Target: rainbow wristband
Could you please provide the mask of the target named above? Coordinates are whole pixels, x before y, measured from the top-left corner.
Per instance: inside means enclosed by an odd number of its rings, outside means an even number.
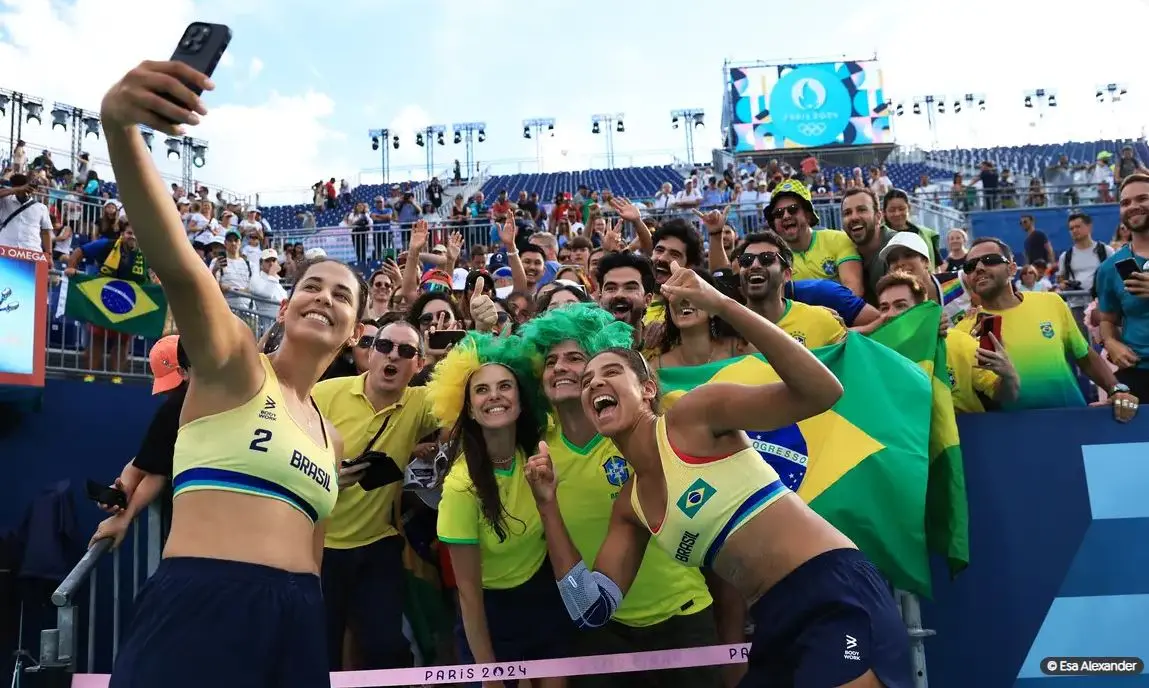
[[[610,674],[687,668],[745,663],[749,656],[750,644],[734,644],[661,651],[628,653],[570,658],[463,665],[450,665],[400,669],[331,672],[331,688],[369,688],[387,686],[431,685],[478,681],[492,681]],[[105,674],[75,674],[72,681],[72,688],[107,688],[110,676]]]

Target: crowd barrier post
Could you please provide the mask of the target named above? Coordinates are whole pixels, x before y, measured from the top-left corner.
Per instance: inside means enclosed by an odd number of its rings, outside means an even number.
[[[924,638],[936,636],[936,631],[922,628],[922,622],[920,602],[917,596],[913,593],[901,590],[895,590],[896,597],[906,629],[910,639],[911,661],[914,674],[914,688],[928,688],[928,680],[924,642]]]

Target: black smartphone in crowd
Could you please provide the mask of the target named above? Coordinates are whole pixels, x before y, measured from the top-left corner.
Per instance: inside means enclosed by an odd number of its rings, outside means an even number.
[[[447,349],[461,341],[465,337],[466,332],[462,330],[442,330],[431,333],[428,338],[428,348],[439,351]]]
[[[404,472],[390,456],[383,452],[369,451],[355,459],[341,462],[343,467],[349,467],[366,462],[370,463],[358,483],[363,490],[370,491],[394,483],[402,481],[404,477]]]
[[[230,42],[232,36],[231,29],[226,25],[203,22],[193,22],[187,26],[170,60],[181,62],[210,77],[219,63]],[[184,84],[197,95],[202,95],[202,89],[192,84]],[[165,99],[182,107],[175,99],[165,94]],[[171,122],[167,117],[160,117]]]
[[[123,509],[127,507],[128,502],[126,493],[119,489],[88,479],[86,485],[86,489],[87,497],[92,501],[107,506],[114,506]]]
[[[1122,280],[1128,280],[1135,273],[1140,272],[1140,268],[1138,266],[1136,260],[1130,257],[1116,262],[1115,267]]]

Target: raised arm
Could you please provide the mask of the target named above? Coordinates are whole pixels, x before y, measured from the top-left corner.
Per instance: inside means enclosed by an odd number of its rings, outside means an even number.
[[[170,307],[183,334],[181,340],[198,379],[224,384],[237,395],[254,393],[262,377],[250,331],[231,313],[218,285],[191,246],[167,186],[155,168],[137,125],[142,124],[175,136],[184,135],[184,124],[198,124],[206,110],[199,98],[184,84],[192,84],[209,91],[213,86],[207,77],[184,64],[175,62],[144,62],[124,76],[103,98],[101,117],[119,192],[136,231],[139,245],[162,284]],[[180,105],[164,99],[169,96]]]
[[[784,427],[828,410],[841,396],[843,390],[840,382],[805,346],[766,319],[724,295],[698,277],[694,271],[679,267],[675,262],[672,266],[672,275],[662,287],[662,293],[671,303],[684,300],[726,321],[770,362],[782,381],[758,385],[714,383],[701,386],[684,395],[670,411],[675,420],[695,419],[704,423],[715,436],[739,430],[766,431]],[[668,415],[668,424],[673,422]]]
[[[637,575],[649,536],[630,511],[629,483],[615,502],[607,535],[595,561],[593,571],[588,568],[569,535],[561,514],[556,495],[557,481],[546,443],[540,442],[538,453],[530,458],[527,464],[526,473],[543,524],[549,557],[554,570],[562,599],[570,617],[581,628],[598,628],[608,622]]]

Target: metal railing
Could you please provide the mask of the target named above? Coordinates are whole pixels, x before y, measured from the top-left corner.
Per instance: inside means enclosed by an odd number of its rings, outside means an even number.
[[[76,672],[79,668],[80,657],[84,659],[83,670],[89,673],[97,670],[97,651],[101,614],[109,605],[112,618],[110,660],[116,656],[122,626],[121,615],[128,611],[145,580],[156,570],[161,556],[163,528],[160,506],[155,501],[148,507],[145,517],[134,520],[120,548],[111,551],[111,565],[103,565],[112,544],[110,539],[100,540],[90,547],[52,594],[51,601],[56,610],[56,627],[41,630],[37,663],[24,669],[29,672],[56,671]],[[128,581],[123,578],[123,560],[130,557],[130,589],[124,591]],[[123,554],[126,545],[129,549],[128,555]],[[86,613],[82,606],[86,601]]]

